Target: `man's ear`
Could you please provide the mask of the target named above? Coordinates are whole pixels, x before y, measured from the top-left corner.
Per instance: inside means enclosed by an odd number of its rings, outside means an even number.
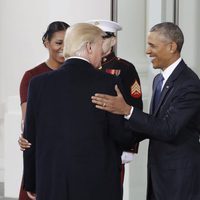
[[[172,42],[172,44],[171,48],[173,52],[176,52],[177,50],[177,44],[174,42]]]
[[[90,54],[92,52],[91,43],[89,42],[87,42],[86,47],[88,53]]]
[[[112,47],[116,45],[117,41],[117,38],[116,37],[112,37],[111,40],[111,45]]]
[[[169,47],[170,53],[175,53],[177,50],[177,44],[174,42],[172,42],[168,45],[171,45]]]

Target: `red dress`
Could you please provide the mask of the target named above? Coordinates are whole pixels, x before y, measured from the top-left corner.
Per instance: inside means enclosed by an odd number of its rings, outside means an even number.
[[[20,96],[21,104],[25,102],[27,102],[28,91],[28,87],[31,79],[36,76],[43,73],[47,72],[52,71],[46,64],[47,63],[42,63],[40,64],[34,68],[30,70],[26,71],[21,81],[20,86]],[[25,190],[23,190],[23,179],[22,177],[22,182],[19,195],[19,200],[30,200],[30,199],[27,194]]]

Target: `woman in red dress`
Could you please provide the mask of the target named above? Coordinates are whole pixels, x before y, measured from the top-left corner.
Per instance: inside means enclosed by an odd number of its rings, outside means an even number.
[[[23,124],[25,117],[26,110],[27,104],[28,86],[31,79],[36,76],[43,73],[53,70],[55,70],[60,67],[60,65],[64,62],[63,51],[63,45],[64,37],[66,30],[69,26],[67,23],[60,21],[56,21],[49,24],[49,25],[45,33],[42,38],[43,43],[46,48],[47,48],[49,52],[49,56],[47,60],[46,61],[31,69],[25,72],[25,73],[21,81],[20,88],[20,98],[21,102],[22,118],[22,131],[23,129]],[[35,199],[35,196],[30,193],[28,193],[24,190],[23,189],[23,180],[22,178],[22,182],[19,195],[19,200],[26,200]],[[20,148],[22,151],[31,146],[31,144],[21,136],[18,142],[19,142]]]

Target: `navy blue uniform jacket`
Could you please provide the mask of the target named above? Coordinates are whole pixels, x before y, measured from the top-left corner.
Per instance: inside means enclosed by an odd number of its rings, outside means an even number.
[[[200,118],[200,82],[197,76],[182,60],[175,69],[166,82],[163,88],[160,101],[155,112],[150,115],[143,113],[138,109],[134,109],[133,113],[129,121],[132,130],[140,132],[140,136],[150,139],[148,158],[148,187],[147,200],[200,200]]]
[[[102,66],[101,70],[113,75],[119,77],[123,88],[123,95],[127,103],[132,106],[138,108],[142,110],[143,109],[142,94],[140,83],[140,80],[138,74],[134,65],[126,60],[123,59],[119,57],[116,57],[114,52],[112,52],[106,56],[102,58]],[[137,143],[129,149],[127,150],[133,153],[137,153],[139,148],[139,143]]]
[[[29,87],[29,91],[26,120],[25,124],[24,137],[28,139],[32,144],[31,148],[24,152],[24,186],[26,190],[36,192],[37,194],[37,200],[115,200],[121,200],[120,172],[121,162],[121,152],[125,146],[129,148],[132,138],[132,134],[124,130],[124,120],[122,116],[109,113],[95,108],[94,104],[91,103],[91,96],[98,92],[115,95],[114,86],[117,82],[115,77],[95,69],[93,66],[84,60],[72,58],[66,61],[59,70],[41,75],[33,79]]]

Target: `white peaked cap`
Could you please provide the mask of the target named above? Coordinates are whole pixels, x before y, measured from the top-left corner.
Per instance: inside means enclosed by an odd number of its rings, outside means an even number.
[[[94,25],[95,25],[105,32],[109,32],[114,33],[118,31],[122,30],[122,28],[120,24],[116,22],[108,20],[90,20],[86,22]]]

